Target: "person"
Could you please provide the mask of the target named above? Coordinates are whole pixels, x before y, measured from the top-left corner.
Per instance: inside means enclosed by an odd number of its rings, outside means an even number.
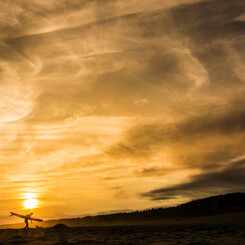
[[[28,229],[29,228],[29,224],[28,221],[31,217],[33,213],[31,213],[25,216],[25,225],[26,223],[25,229]]]
[[[35,218],[32,217],[33,213],[31,213],[27,215],[18,214],[13,212],[10,212],[10,217],[12,216],[16,216],[20,218],[23,218],[25,223],[26,224],[25,229],[29,228],[29,222],[28,224],[29,220],[30,220],[32,224],[32,221],[42,222],[44,220]]]

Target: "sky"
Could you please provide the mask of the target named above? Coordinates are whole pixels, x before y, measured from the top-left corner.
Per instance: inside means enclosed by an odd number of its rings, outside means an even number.
[[[26,213],[30,211],[22,204],[28,199],[36,199],[37,205],[33,210],[36,217],[49,218],[73,217],[101,213],[169,206],[212,195],[244,191],[245,187],[245,6],[244,0],[93,0],[51,0],[47,1],[35,0],[0,0],[0,196],[0,223],[14,222],[18,219],[8,218],[9,211]]]

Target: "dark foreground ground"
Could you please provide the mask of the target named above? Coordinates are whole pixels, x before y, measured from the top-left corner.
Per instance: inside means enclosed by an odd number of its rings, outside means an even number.
[[[207,225],[193,224],[191,225],[175,225],[153,226],[134,226],[100,227],[87,227],[59,229],[51,228],[29,229],[30,230],[18,229],[14,229],[0,230],[0,244],[48,244],[75,244],[79,245],[92,244],[108,244],[112,245],[119,244],[143,244],[181,245],[208,245],[212,244],[231,245],[233,244],[238,245],[245,245],[245,226],[231,225]]]

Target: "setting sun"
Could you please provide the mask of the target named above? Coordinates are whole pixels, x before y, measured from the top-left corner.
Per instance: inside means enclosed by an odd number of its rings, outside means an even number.
[[[28,209],[34,209],[37,205],[38,202],[37,199],[27,199],[24,203],[25,208]]]

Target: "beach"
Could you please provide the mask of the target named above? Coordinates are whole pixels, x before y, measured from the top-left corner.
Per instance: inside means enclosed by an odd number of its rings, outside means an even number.
[[[44,228],[34,229],[12,229],[0,230],[0,244],[31,244],[35,245],[52,244],[68,244],[72,245],[87,244],[136,244],[175,245],[179,244],[186,245],[206,245],[217,244],[228,245],[233,244],[240,245],[245,244],[245,227],[236,225],[220,224],[211,224],[207,225],[197,224],[192,224],[188,225],[172,225],[150,226],[137,226],[91,227]]]

